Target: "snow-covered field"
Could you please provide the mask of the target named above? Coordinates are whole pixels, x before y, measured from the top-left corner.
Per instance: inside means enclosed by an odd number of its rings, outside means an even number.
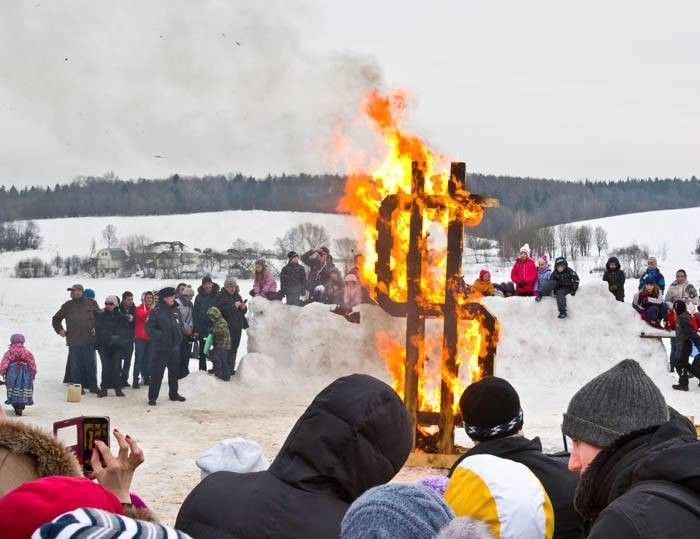
[[[357,327],[328,312],[327,306],[313,305],[302,309],[264,302],[251,302],[251,325],[247,345],[252,353],[241,360],[238,378],[228,384],[196,371],[182,381],[181,392],[189,401],[175,404],[162,397],[154,409],[146,405],[146,389],[127,389],[127,398],[85,396],[80,404],[65,403],[65,388],[61,383],[67,348],[50,327],[50,317],[67,297],[66,288],[76,280],[97,291],[97,299],[128,289],[136,293],[173,283],[138,279],[122,280],[71,278],[23,280],[0,276],[0,346],[14,332],[23,332],[39,363],[34,405],[21,420],[49,427],[54,421],[79,415],[110,415],[113,425],[137,438],[145,448],[147,460],[136,476],[134,490],[151,503],[166,522],[173,523],[181,502],[200,477],[193,460],[204,450],[225,437],[244,436],[260,442],[268,458],[273,458],[294,422],[318,390],[336,377],[356,370],[387,377],[372,345],[375,328],[401,333],[403,321],[390,318],[376,308],[363,307],[363,323]],[[644,328],[628,304],[615,303],[600,281],[600,275],[587,273],[592,260],[578,268],[583,283],[580,293],[570,300],[570,319],[558,321],[553,300],[537,305],[530,299],[488,299],[486,304],[500,320],[502,331],[495,372],[510,379],[522,395],[526,434],[541,435],[548,449],[561,449],[560,420],[569,398],[587,380],[626,356],[639,360],[673,406],[685,414],[700,417],[700,389],[693,383],[689,394],[671,391],[674,376],[667,372],[666,354],[659,342],[637,337]],[[349,235],[349,218],[308,214],[274,214],[259,212],[226,212],[222,214],[137,218],[72,219],[39,222],[48,245],[64,254],[84,252],[72,247],[88,243],[108,222],[116,225],[120,236],[140,232],[158,240],[162,234],[188,242],[183,231],[192,229],[192,246],[209,246],[196,241],[209,233],[214,247],[227,246],[236,236],[265,244],[296,224],[318,218],[335,238]],[[636,241],[650,246],[670,281],[676,267],[685,266],[692,281],[700,275],[700,266],[691,253],[696,239],[686,232],[700,215],[700,207],[695,209],[632,215],[593,221],[607,228],[612,248]],[[237,214],[223,240],[221,220],[224,214]],[[507,280],[507,269],[495,269],[494,280]],[[467,266],[464,273],[472,280],[478,266]],[[637,285],[628,280],[627,293],[630,299]],[[415,477],[416,471],[404,471],[402,477]],[[665,261],[661,253],[664,241],[668,245]]]

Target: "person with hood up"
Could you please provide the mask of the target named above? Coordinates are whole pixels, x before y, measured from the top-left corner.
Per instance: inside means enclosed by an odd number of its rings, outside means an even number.
[[[475,445],[456,461],[449,473],[450,478],[464,459],[477,455],[491,455],[523,464],[540,480],[551,501],[554,513],[554,539],[579,539],[583,533],[583,521],[574,509],[573,502],[579,476],[569,471],[565,463],[543,453],[540,438],[527,439],[522,433],[524,416],[517,391],[507,380],[493,376],[488,376],[467,386],[460,399],[460,405],[465,431]]]
[[[696,538],[700,527],[700,444],[691,421],[668,407],[660,391],[635,360],[626,359],[583,386],[572,398],[563,419],[562,432],[573,440],[569,468],[581,475],[575,499],[576,510],[586,522],[589,538]]]
[[[219,378],[225,381],[229,381],[231,374],[229,359],[231,347],[231,341],[229,327],[227,323],[224,319],[219,309],[215,307],[211,307],[207,313],[211,323],[211,333],[213,333],[213,345],[209,352],[209,356],[213,364],[212,373]]]
[[[563,319],[567,317],[567,304],[566,295],[570,294],[574,296],[578,288],[579,282],[579,278],[575,271],[569,267],[565,257],[558,257],[555,261],[555,271],[551,274],[550,278],[537,293],[536,302],[540,302],[543,296],[548,296],[555,293],[557,305],[559,312],[558,318]]]
[[[700,337],[693,326],[690,313],[688,312],[685,300],[676,300],[674,304],[674,311],[676,315],[676,333],[674,350],[675,356],[675,360],[674,365],[679,376],[679,383],[672,386],[674,390],[688,391],[689,387],[689,373],[700,379],[700,354],[691,364],[689,359],[692,354],[692,346],[700,347]]]
[[[342,305],[344,309],[350,311],[362,303],[362,289],[358,278],[354,273],[349,273],[345,276],[344,283],[344,293]]]
[[[271,465],[265,457],[259,444],[254,441],[238,437],[220,441],[197,458],[196,464],[200,471],[202,480],[215,472],[226,471],[241,474],[265,471]]]
[[[139,389],[141,383],[148,386],[150,379],[150,370],[153,351],[151,338],[146,331],[145,326],[147,320],[150,312],[154,305],[154,294],[150,291],[145,291],[141,297],[141,304],[134,310],[134,336],[135,356],[132,383],[133,389]]]
[[[368,375],[354,374],[337,380],[320,392],[297,422],[268,470],[254,473],[217,472],[207,477],[188,495],[179,512],[175,527],[199,539],[230,537],[275,537],[279,539],[297,539],[336,537],[340,535],[342,520],[350,505],[368,489],[389,482],[403,466],[411,450],[413,434],[410,418],[399,396],[385,383]]]
[[[471,288],[483,296],[494,296],[494,286],[491,281],[491,275],[488,269],[484,268],[480,272],[478,277],[473,284]]]
[[[617,257],[610,257],[606,263],[605,270],[602,277],[602,280],[608,283],[608,289],[614,296],[617,301],[624,302],[625,291],[624,286],[626,277],[624,272],[621,268],[620,263]]]
[[[208,313],[209,309],[214,305],[219,289],[219,285],[213,282],[210,276],[203,277],[201,285],[198,289],[197,295],[194,302],[193,313],[194,331],[199,340],[199,347],[200,351],[199,360],[199,370],[207,370],[206,361],[206,356],[204,353],[205,340],[211,331],[211,322]]]
[[[633,299],[633,306],[636,311],[640,313],[643,319],[652,326],[660,329],[662,327],[661,323],[667,319],[668,310],[663,298],[662,293],[657,285],[651,282],[647,282],[640,291],[636,293]]]
[[[165,371],[167,367],[168,375],[169,397],[171,401],[182,402],[187,399],[178,393],[179,366],[180,360],[180,348],[184,334],[184,330],[178,305],[175,299],[176,291],[171,287],[166,287],[159,292],[159,302],[150,312],[146,326],[146,330],[153,342],[153,354],[148,397],[150,406],[156,405]]]
[[[131,327],[127,318],[118,311],[119,301],[117,296],[110,295],[106,298],[104,311],[98,314],[95,319],[96,335],[96,346],[100,357],[102,369],[101,388],[97,396],[101,398],[106,397],[109,389],[114,389],[116,396],[123,397],[121,375],[121,360],[125,350],[130,344]]]
[[[262,297],[269,300],[273,300],[278,299],[277,290],[277,284],[271,270],[268,267],[267,262],[263,259],[259,259],[255,261],[254,282],[253,288],[249,294],[253,297]]]
[[[230,374],[235,375],[236,360],[238,348],[241,340],[243,330],[248,328],[248,323],[245,315],[247,311],[246,303],[241,298],[238,283],[234,276],[230,275],[225,278],[224,286],[217,296],[214,305],[221,313],[228,325],[231,342],[231,347],[228,359]]]
[[[535,284],[535,292],[539,293],[538,292],[543,289],[545,285],[550,278],[552,273],[551,267],[548,260],[547,256],[544,255],[537,260],[537,280]]]
[[[665,279],[658,267],[656,257],[653,256],[648,258],[647,269],[640,279],[638,289],[641,290],[645,284],[650,283],[657,285],[663,295],[665,288]]]
[[[521,296],[532,296],[534,291],[534,287],[537,280],[537,269],[534,261],[530,256],[530,248],[528,244],[524,244],[521,248],[518,256],[511,271],[511,279],[516,287],[516,295]]]
[[[287,305],[303,306],[304,302],[301,298],[306,294],[306,273],[303,267],[299,262],[299,256],[296,252],[290,251],[287,256],[288,258],[288,264],[283,267],[280,274],[280,288],[281,296],[286,298]]]
[[[309,298],[313,301],[322,301],[322,297],[324,296],[325,288],[331,277],[330,273],[335,268],[332,257],[327,247],[323,246],[318,249],[308,251],[301,256],[302,262],[310,267],[307,282],[307,288],[309,292]]]
[[[176,299],[179,306],[181,320],[183,325],[184,334],[180,349],[180,354],[179,377],[181,379],[189,375],[189,365],[192,343],[198,338],[194,333],[194,323],[193,310],[194,306],[192,300],[194,296],[194,291],[191,286],[187,285]]]
[[[15,415],[21,416],[25,407],[33,405],[33,382],[37,372],[35,360],[32,354],[24,345],[25,339],[22,334],[13,334],[10,339],[9,349],[5,353],[0,364],[0,376],[4,376],[7,393],[7,399],[5,403],[13,406]]]

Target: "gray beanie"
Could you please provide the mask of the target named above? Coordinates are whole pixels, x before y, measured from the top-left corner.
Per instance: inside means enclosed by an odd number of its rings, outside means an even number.
[[[600,448],[605,448],[626,434],[665,423],[669,418],[668,408],[661,392],[636,361],[630,359],[626,359],[593,379],[580,389],[573,397],[563,418],[562,430],[563,434]]]
[[[341,539],[363,538],[410,539],[419,539],[427,537],[433,537],[454,518],[454,514],[439,494],[422,486],[392,483],[379,486],[371,489],[355,500],[346,513],[341,524]]]
[[[238,284],[236,278],[232,275],[228,275],[225,279],[224,284],[224,288],[232,286],[238,286]]]

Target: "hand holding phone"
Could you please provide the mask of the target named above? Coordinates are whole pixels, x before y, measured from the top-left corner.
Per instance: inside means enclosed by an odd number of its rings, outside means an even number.
[[[105,488],[117,496],[121,503],[130,503],[130,488],[136,468],[144,462],[144,454],[136,442],[129,435],[125,436],[115,429],[113,433],[119,447],[117,456],[112,455],[108,446],[99,440],[95,442],[95,446],[92,452],[91,461],[95,479]]]

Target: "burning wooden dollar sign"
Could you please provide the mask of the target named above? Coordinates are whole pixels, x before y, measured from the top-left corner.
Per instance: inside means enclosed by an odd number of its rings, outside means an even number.
[[[464,163],[452,163],[446,195],[430,195],[425,192],[424,166],[420,163],[412,162],[411,194],[399,193],[386,196],[381,203],[377,224],[376,298],[379,304],[389,315],[406,318],[406,341],[404,401],[414,425],[439,425],[438,453],[449,454],[454,453],[454,390],[450,381],[458,378],[457,356],[459,321],[476,320],[480,325],[484,344],[478,351],[480,373],[492,375],[498,337],[498,322],[482,304],[465,299],[460,292],[461,271],[465,222],[475,206],[497,207],[498,201],[469,194],[466,185],[466,168]],[[440,304],[426,298],[421,285],[425,264],[424,213],[429,210],[448,211],[446,269],[444,302]],[[425,356],[425,318],[443,318],[442,369],[439,414],[419,410],[418,385]],[[397,211],[410,213],[410,232],[406,262],[406,302],[392,300],[391,288],[397,286],[404,289],[404,283],[397,283],[394,278],[391,261],[394,238],[393,229]]]

